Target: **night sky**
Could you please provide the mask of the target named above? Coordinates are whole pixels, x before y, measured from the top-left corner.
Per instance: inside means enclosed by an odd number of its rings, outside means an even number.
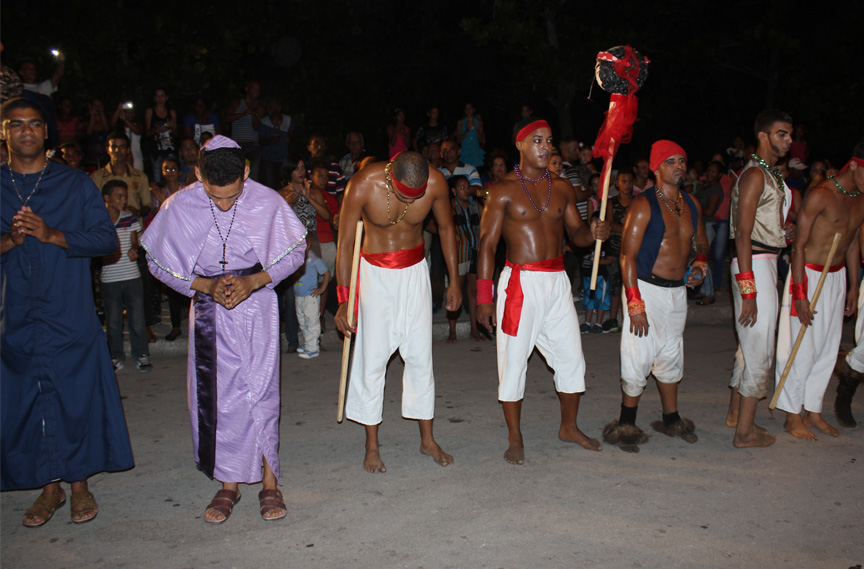
[[[353,129],[364,131],[368,151],[382,155],[386,149],[385,128],[394,107],[404,107],[410,128],[421,126],[428,106],[439,105],[450,128],[461,118],[464,102],[472,102],[484,119],[488,141],[486,149],[511,148],[508,141],[521,104],[528,103],[553,125],[556,136],[570,134],[592,143],[610,99],[593,81],[596,53],[627,42],[651,59],[650,74],[640,95],[640,110],[633,141],[619,152],[619,166],[648,153],[651,142],[659,138],[672,138],[684,146],[693,160],[727,148],[737,134],[751,142],[753,118],[764,108],[779,107],[804,124],[814,157],[827,157],[842,165],[864,132],[861,29],[864,19],[862,3],[826,0],[802,10],[780,1],[586,3],[568,0],[399,2],[394,0],[341,1],[262,1],[245,3],[193,2],[176,3],[116,1],[82,5],[74,2],[10,0],[2,3],[3,63],[14,68],[25,58],[36,60],[42,80],[53,68],[49,50],[58,46],[68,55],[67,71],[56,96],[71,96],[82,116],[90,96],[102,96],[109,112],[121,101],[133,99],[142,116],[156,86],[167,90],[181,117],[195,94],[202,94],[221,111],[249,77],[261,81],[263,98],[277,96],[298,127],[291,148],[300,153],[310,131],[326,133],[333,154],[344,154],[344,134]]]

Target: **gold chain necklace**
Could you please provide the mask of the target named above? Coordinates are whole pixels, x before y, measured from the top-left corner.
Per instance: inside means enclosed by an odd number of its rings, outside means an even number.
[[[390,196],[392,184],[391,171],[391,163],[388,163],[385,167],[385,180],[387,191],[387,218],[390,225],[395,225],[402,221],[406,214],[409,204],[406,203],[403,212],[396,221],[392,221],[391,219]]]
[[[26,199],[23,198],[17,186],[11,166],[9,167],[11,180],[17,196],[23,206],[26,206],[37,190],[43,176],[47,169],[49,161],[47,158],[46,161],[33,189],[27,197]],[[22,173],[22,184],[25,175]]]
[[[683,199],[679,190],[678,198],[673,202],[663,194],[659,187],[655,187],[655,191],[658,196],[670,212],[679,217],[683,214]]]

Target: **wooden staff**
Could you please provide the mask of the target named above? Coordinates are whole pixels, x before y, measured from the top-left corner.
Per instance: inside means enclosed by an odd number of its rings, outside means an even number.
[[[349,293],[347,317],[349,329],[355,327],[354,316],[354,308],[356,297],[360,253],[362,241],[363,227],[363,223],[361,219],[357,222],[349,288]],[[344,416],[345,394],[348,372],[348,366],[350,358],[351,339],[351,335],[344,335],[339,391],[338,399],[337,422],[341,423]]]
[[[797,336],[796,340],[790,353],[789,358],[783,371],[768,409],[775,409],[778,398],[781,393],[783,388],[808,326],[803,324]],[[841,235],[838,231],[834,236],[833,242],[812,299],[809,306],[811,312],[814,311],[828,272],[834,257]]]
[[[604,161],[602,173],[602,184],[601,182],[602,196],[599,218],[601,221],[605,221],[606,212],[609,189],[611,178],[612,163],[614,158],[615,144],[614,138],[610,138],[608,154],[609,158]],[[596,239],[590,286],[590,290],[595,290],[599,268],[599,264],[602,245],[602,241]],[[614,102],[610,102],[609,114],[613,113]],[[590,219],[587,222],[590,228],[591,221]]]

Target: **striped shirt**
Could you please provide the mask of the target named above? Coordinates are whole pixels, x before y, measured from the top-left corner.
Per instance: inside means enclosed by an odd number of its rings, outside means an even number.
[[[112,254],[104,257],[100,280],[105,283],[119,282],[139,278],[140,274],[137,262],[129,259],[128,252],[132,246],[132,232],[141,233],[141,226],[138,218],[129,212],[122,211],[115,225],[119,243],[119,249]]]
[[[477,249],[479,240],[479,231],[480,217],[477,205],[473,198],[469,198],[469,205],[466,207],[460,204],[458,200],[454,197],[451,201],[454,223],[457,233],[457,241],[458,263],[460,264],[472,260],[472,252]]]

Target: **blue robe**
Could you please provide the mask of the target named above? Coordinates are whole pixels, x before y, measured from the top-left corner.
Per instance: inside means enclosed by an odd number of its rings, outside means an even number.
[[[52,228],[62,231],[70,249],[42,243],[29,235],[23,244],[0,256],[0,331],[0,423],[0,490],[41,487],[55,480],[80,481],[98,472],[130,469],[134,465],[125,419],[104,333],[96,315],[92,295],[90,269],[91,258],[112,253],[118,247],[117,236],[99,191],[85,173],[51,161],[28,206]],[[9,164],[0,166],[0,232],[9,234],[13,215],[23,206],[13,186]],[[16,173],[17,188],[25,199],[34,187],[39,174],[28,174],[25,181]]]

